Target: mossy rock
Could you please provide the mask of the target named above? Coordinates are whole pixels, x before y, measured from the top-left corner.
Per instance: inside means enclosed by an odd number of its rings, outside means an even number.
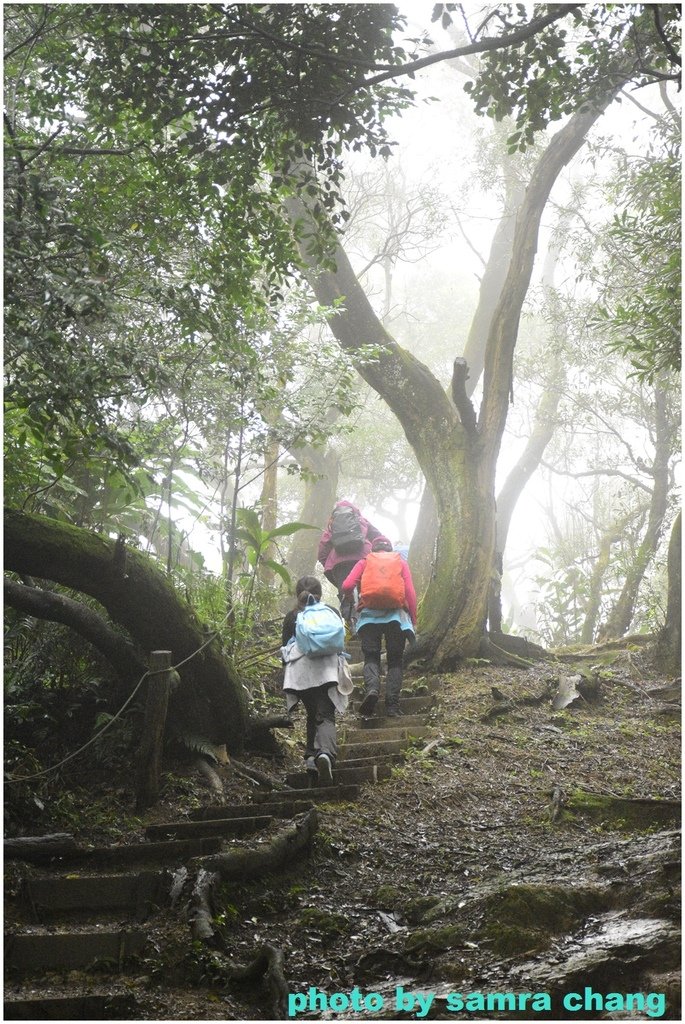
[[[440,898],[433,896],[423,896],[416,899],[408,901],[403,908],[403,915],[410,924],[417,924],[426,918],[426,914],[440,902]]]
[[[455,984],[461,983],[463,980],[471,978],[471,972],[468,962],[464,960],[451,959],[442,961],[440,967],[440,975],[441,979]]]
[[[447,926],[442,928],[416,930],[407,937],[404,950],[408,953],[440,953],[462,945],[466,937],[464,929],[458,926]]]
[[[607,909],[608,897],[604,891],[595,887],[574,888],[557,885],[510,885],[486,899],[486,916],[488,928],[495,924],[502,926],[510,926],[520,929],[534,929],[552,934],[568,930],[579,920],[591,913],[595,913]]]
[[[496,922],[485,927],[479,934],[479,938],[487,940],[491,948],[501,956],[510,957],[523,954],[536,953],[548,947],[551,941],[551,936],[540,929],[520,927],[515,925],[503,925]]]
[[[350,928],[350,922],[346,916],[329,911],[321,910],[314,908],[306,908],[299,917],[299,924],[318,933],[322,938],[331,940],[347,933]]]
[[[680,808],[677,804],[665,801],[633,799],[601,795],[575,789],[570,795],[565,806],[565,813],[572,816],[581,815],[594,821],[621,831],[642,831],[657,827],[664,828],[680,826],[681,814]]]
[[[381,885],[376,888],[372,895],[372,901],[384,910],[392,910],[401,905],[403,900],[401,893],[397,888],[391,885]]]

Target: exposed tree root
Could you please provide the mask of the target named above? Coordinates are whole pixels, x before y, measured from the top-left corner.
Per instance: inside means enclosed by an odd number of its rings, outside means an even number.
[[[225,940],[213,922],[216,912],[216,891],[221,881],[257,877],[281,867],[309,845],[318,825],[316,808],[294,818],[290,824],[275,835],[269,844],[250,850],[232,850],[213,856],[195,859],[198,869],[187,910],[192,938],[225,952]],[[229,961],[226,971],[226,978],[233,983],[254,982],[263,978],[271,997],[273,1020],[287,1019],[287,1000],[289,988],[284,975],[282,951],[269,944],[258,946],[254,959],[247,966],[238,966]]]
[[[195,761],[195,766],[206,781],[209,787],[213,792],[222,797],[224,793],[223,784],[218,774],[211,764],[205,758],[201,757]]]
[[[271,790],[285,788],[283,785],[278,783],[267,774],[244,764],[231,757],[227,766],[229,770],[233,770],[236,774],[257,783],[261,787]]]
[[[550,690],[546,687],[544,691],[538,695],[527,695],[514,699],[499,702],[479,717],[482,722],[489,722],[503,714],[513,711],[524,706],[536,706],[550,699]]]
[[[492,664],[526,668],[540,661],[546,661],[550,659],[550,653],[540,646],[525,638],[503,633],[489,633],[482,638],[479,650],[480,657],[487,658]]]
[[[243,967],[232,966],[228,970],[227,975],[230,980],[237,983],[250,982],[263,978],[271,994],[273,1015],[274,1020],[287,1020],[287,1007],[289,988],[285,978],[283,964],[283,952],[270,944],[264,944],[258,948],[254,961]]]
[[[317,809],[313,808],[304,814],[296,816],[288,826],[277,833],[268,844],[263,844],[251,849],[235,849],[207,857],[195,858],[194,862],[199,867],[218,872],[222,880],[255,878],[281,867],[308,847],[318,827]]]
[[[222,944],[218,939],[220,933],[216,930],[213,921],[216,912],[215,897],[215,892],[220,880],[219,874],[200,868],[196,877],[188,906],[188,920],[190,924],[192,938],[213,945]]]

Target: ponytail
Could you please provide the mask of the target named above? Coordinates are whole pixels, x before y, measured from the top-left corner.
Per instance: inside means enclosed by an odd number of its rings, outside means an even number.
[[[317,577],[310,575],[301,577],[297,582],[296,589],[297,603],[295,607],[295,611],[300,611],[307,606],[310,597],[317,601],[322,600],[322,588],[321,583]]]

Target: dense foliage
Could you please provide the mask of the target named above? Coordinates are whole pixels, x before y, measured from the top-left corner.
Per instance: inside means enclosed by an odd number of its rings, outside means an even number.
[[[284,578],[278,541],[292,533],[290,526],[265,525],[260,485],[267,468],[290,452],[341,436],[359,402],[354,364],[326,334],[324,316],[301,287],[298,253],[281,205],[295,190],[305,195],[320,231],[312,237],[319,267],[330,268],[330,239],[356,212],[343,202],[343,165],[350,150],[388,158],[394,150],[387,119],[412,103],[411,77],[424,66],[462,54],[481,56],[467,89],[478,113],[511,121],[507,144],[533,166],[535,140],[552,121],[567,117],[612,84],[667,82],[677,77],[677,5],[497,5],[479,20],[454,4],[436,5],[434,15],[443,30],[466,33],[454,50],[419,56],[429,37],[398,43],[406,19],[390,4],[16,4],[5,5],[5,205],[6,503],[128,538],[154,555],[186,598],[214,625],[238,607],[225,648],[250,639],[255,607],[260,621],[274,613],[274,587],[261,587],[256,569],[265,565]],[[602,324],[648,378],[679,365],[679,143],[675,119],[664,121],[648,155],[626,164],[613,200],[621,211],[612,229],[624,266],[619,280],[609,277]],[[371,503],[381,484],[419,491],[417,464],[366,396],[361,420],[374,435],[358,489]],[[404,245],[430,246],[446,216],[432,191],[415,204],[393,185],[378,261],[389,274]],[[225,579],[219,584],[204,574],[193,534],[196,525],[218,532]],[[419,334],[411,310],[404,330],[426,351],[435,336],[430,318]],[[22,691],[32,655],[22,647],[12,685]],[[411,228],[394,218],[398,208],[419,219],[419,241],[409,241]],[[441,384],[449,378],[454,352],[437,356]],[[433,280],[424,287],[426,312],[436,294]],[[9,625],[23,638],[26,620],[17,616]],[[85,658],[78,669],[89,681],[92,667]],[[348,460],[355,469],[363,441]],[[62,654],[62,635],[49,650]],[[52,686],[43,664],[38,679]],[[454,319],[443,334],[454,339]]]

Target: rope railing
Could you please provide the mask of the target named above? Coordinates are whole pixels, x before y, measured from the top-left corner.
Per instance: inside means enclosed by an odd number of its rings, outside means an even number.
[[[136,695],[146,678],[150,676],[177,670],[195,657],[220,635],[220,629],[226,622],[230,616],[230,611],[220,625],[196,650],[176,664],[167,668],[155,670],[147,670],[141,677],[132,692],[121,707],[89,740],[76,750],[55,764],[38,772],[26,776],[7,775],[6,780],[8,784],[31,781],[46,775],[58,769],[75,758],[101,737],[106,730],[110,728],[126,709]]]

